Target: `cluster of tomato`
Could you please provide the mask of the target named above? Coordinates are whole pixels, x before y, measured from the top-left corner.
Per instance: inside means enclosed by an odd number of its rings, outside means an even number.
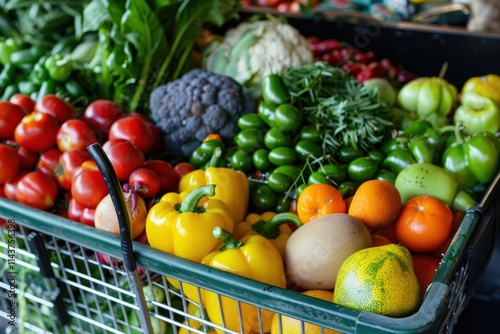
[[[361,82],[374,78],[386,78],[396,86],[400,87],[406,83],[416,78],[414,74],[392,63],[389,59],[385,58],[378,60],[375,52],[371,51],[364,52],[351,46],[334,39],[329,39],[321,40],[316,37],[309,37],[308,40],[315,60],[319,61],[323,61],[333,66],[340,67]]]
[[[93,101],[78,116],[73,106],[55,95],[48,94],[36,101],[23,94],[16,94],[8,101],[0,101],[0,195],[37,209],[50,211],[82,223],[93,226],[95,209],[101,200],[109,193],[101,173],[87,151],[89,145],[100,144],[110,160],[119,180],[130,188],[134,188],[145,200],[153,200],[155,196],[174,190],[181,175],[190,171],[192,167],[188,165],[173,166],[168,162],[159,158],[164,151],[160,131],[142,114],[126,114],[116,103],[106,100]]]

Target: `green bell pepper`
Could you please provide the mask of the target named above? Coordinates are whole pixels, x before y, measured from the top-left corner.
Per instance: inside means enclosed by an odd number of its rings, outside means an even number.
[[[291,98],[287,88],[285,84],[280,76],[276,74],[271,74],[264,77],[261,82],[262,96],[264,100],[278,104],[285,104],[290,102]]]
[[[54,80],[61,82],[66,81],[70,77],[73,67],[72,58],[68,55],[56,54],[48,57],[45,61],[44,65],[48,72],[50,77]]]
[[[497,174],[500,166],[499,147],[498,139],[494,135],[489,132],[481,132],[469,137],[464,138],[462,131],[463,127],[458,122],[455,132],[455,141],[448,146],[443,155],[441,164],[443,168],[455,174],[459,183],[466,188],[471,188],[478,184],[486,184],[492,181]]]
[[[10,38],[8,38],[4,40],[0,40],[0,63],[5,66],[6,65],[10,63],[10,57],[12,53],[18,50],[18,46],[14,39]]]
[[[382,164],[382,168],[391,172],[397,175],[406,167],[412,164],[416,163],[416,161],[411,150],[406,147],[396,149],[387,155]]]
[[[435,149],[433,145],[428,141],[426,137],[422,136],[418,136],[410,141],[411,142],[407,145],[417,163],[425,163],[423,162],[433,163],[435,159]]]

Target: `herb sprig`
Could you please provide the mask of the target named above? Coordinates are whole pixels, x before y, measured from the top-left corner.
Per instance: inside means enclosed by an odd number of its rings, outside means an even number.
[[[371,91],[340,68],[334,67],[322,62],[316,63],[290,69],[282,73],[282,77],[292,97],[292,103],[303,110],[306,119],[309,123],[314,124],[324,133],[323,148],[325,153],[332,153],[342,146],[350,145],[354,147],[368,150],[380,143],[387,132],[393,125],[393,110],[377,98],[376,92]]]

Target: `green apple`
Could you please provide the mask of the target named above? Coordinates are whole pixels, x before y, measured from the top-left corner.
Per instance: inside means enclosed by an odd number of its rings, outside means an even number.
[[[377,96],[379,100],[385,103],[390,107],[394,106],[396,101],[397,93],[394,87],[390,84],[388,80],[384,78],[374,78],[367,80],[362,84],[371,91],[377,91]]]

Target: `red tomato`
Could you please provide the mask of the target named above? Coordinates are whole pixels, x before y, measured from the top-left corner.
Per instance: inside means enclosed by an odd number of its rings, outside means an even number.
[[[20,93],[15,93],[9,100],[9,102],[13,103],[22,107],[23,107],[26,112],[26,113],[30,113],[34,111],[35,101],[28,96],[24,94]]]
[[[68,120],[76,117],[76,113],[74,107],[70,104],[66,102],[62,99],[53,94],[49,94],[37,100],[33,111],[51,115],[56,118],[60,125],[61,124]]]
[[[59,124],[55,118],[51,115],[37,112],[34,112],[25,116],[15,130],[14,137],[18,144],[34,152],[43,152],[55,146],[57,134],[59,128]]]
[[[2,185],[16,177],[19,171],[20,167],[20,159],[16,150],[16,149],[4,144],[0,144],[0,185]]]
[[[35,169],[39,159],[39,154],[31,151],[20,145],[17,151],[20,161],[20,168],[26,170],[33,170]]]
[[[0,101],[0,138],[5,140],[14,138],[14,133],[16,128],[21,121],[27,113],[21,106],[5,101]]]
[[[142,167],[135,170],[130,174],[128,183],[139,192],[143,197],[148,198],[155,196],[159,191],[161,187],[160,179],[156,173],[150,169]]]
[[[59,188],[54,178],[39,171],[32,171],[23,176],[17,183],[16,192],[16,198],[18,202],[32,207],[37,209],[44,210],[50,209],[54,206],[58,193]]]
[[[169,162],[161,160],[153,159],[152,160],[148,160],[144,163],[144,167],[145,167],[155,172],[155,174],[159,177],[161,186],[159,192],[163,194],[169,191],[173,190],[174,185],[181,179]]]
[[[77,119],[70,119],[62,124],[58,131],[56,139],[58,148],[63,152],[80,149],[86,149],[90,145],[98,142],[97,137],[93,131],[84,121]]]
[[[101,172],[96,168],[88,166],[92,164],[84,164],[76,168],[73,174],[73,178],[71,188],[71,196],[81,205],[86,208],[95,209],[99,203],[108,193],[107,187]]]
[[[16,201],[17,201],[16,195],[17,185],[17,184],[21,178],[29,172],[29,171],[24,170],[20,170],[17,176],[9,182],[5,183],[4,187],[4,191],[5,197],[11,200]]]
[[[90,103],[85,109],[82,115],[81,119],[88,124],[91,128],[99,131],[98,135],[100,142],[105,142],[107,138],[111,125],[118,119],[124,116],[126,114],[123,110],[119,105],[112,101],[108,100],[97,100]]]
[[[129,141],[124,139],[111,139],[102,145],[102,150],[106,153],[120,181],[127,181],[131,173],[136,169],[143,166],[144,161],[144,156],[141,150],[140,150],[133,144]]]
[[[150,129],[146,122],[138,116],[129,116],[119,119],[112,124],[110,129],[109,136],[109,140],[118,139],[123,139],[127,140],[131,142],[145,154],[149,153],[153,146],[154,142],[153,134]]]
[[[74,198],[70,198],[68,204],[68,218],[79,223],[82,216],[84,208],[84,206],[83,206],[77,202]]]
[[[83,224],[93,227],[95,227],[95,209],[83,208],[82,214],[80,218],[80,222]]]
[[[57,168],[59,164],[59,160],[62,153],[58,148],[53,148],[41,153],[36,169],[37,170],[47,175],[54,176],[56,172],[56,168]]]
[[[177,164],[176,164],[174,168],[175,172],[178,174],[179,178],[182,178],[183,176],[196,169],[194,166],[187,162],[181,162]]]
[[[66,190],[71,190],[71,186],[73,177],[73,173],[76,168],[80,166],[86,161],[91,159],[90,155],[87,150],[81,149],[79,150],[75,150],[62,153],[59,159],[59,164],[55,171],[56,180],[61,187]]]

